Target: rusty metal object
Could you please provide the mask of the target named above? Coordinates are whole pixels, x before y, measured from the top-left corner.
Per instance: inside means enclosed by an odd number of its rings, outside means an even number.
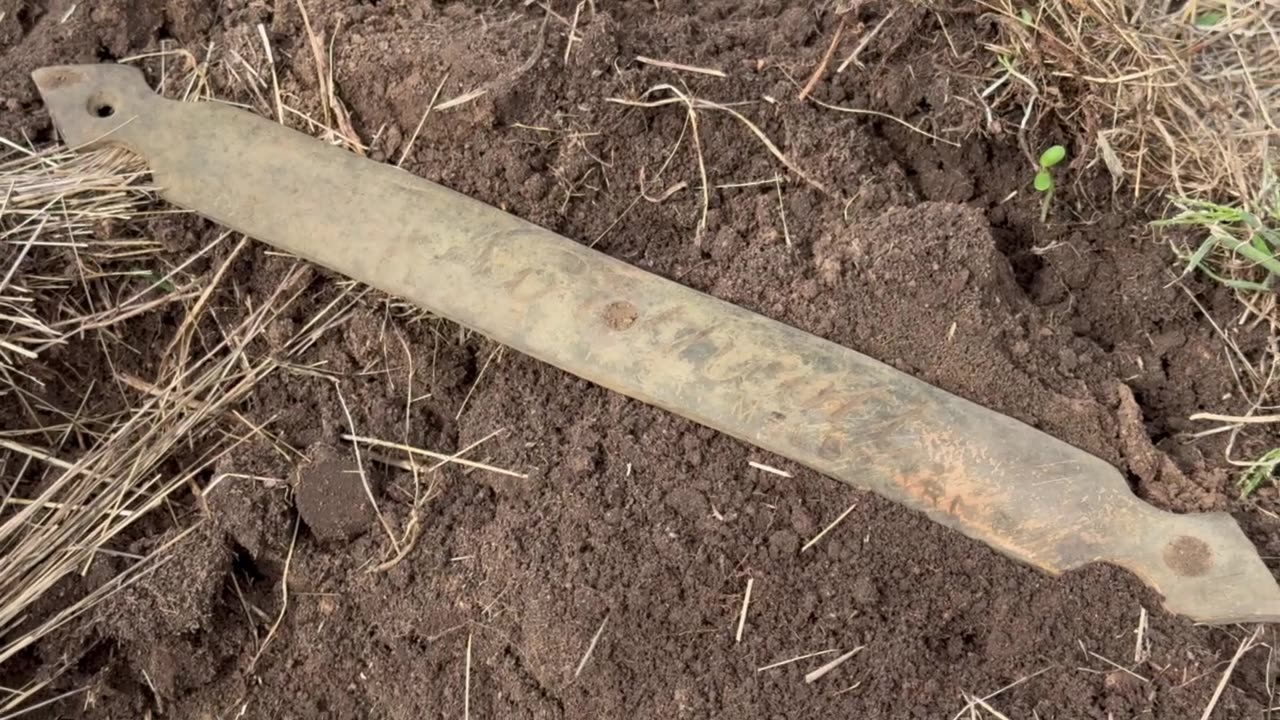
[[[605,387],[684,416],[861,488],[870,489],[1016,558],[1055,574],[1098,561],[1126,567],[1163,594],[1167,609],[1204,622],[1280,621],[1280,587],[1235,522],[1226,514],[1174,515],[1139,502],[1115,467],[1035,429],[926,384],[859,353],[650,274],[511,215],[385,164],[369,161],[228,105],[170,102],[152,93],[138,70],[113,64],[43,68],[33,75],[61,136],[72,146],[123,145],[147,159],[164,199],[292,253],[420,305],[525,353]]]

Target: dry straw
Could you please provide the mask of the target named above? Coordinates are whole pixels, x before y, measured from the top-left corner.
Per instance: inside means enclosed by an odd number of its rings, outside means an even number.
[[[1100,158],[1113,173],[1131,182],[1137,193],[1169,190],[1179,196],[1250,205],[1262,197],[1276,158],[1277,124],[1280,113],[1280,5],[1272,0],[1191,0],[1170,13],[1167,3],[1114,0],[1060,0],[1022,5],[1002,0],[990,6],[1001,15],[1001,41],[989,49],[1008,60],[1015,76],[1009,86],[1032,96],[1043,107],[1072,117],[1086,129],[1091,152],[1083,155]]]
[[[219,235],[183,259],[170,260],[139,220],[162,212],[142,161],[119,149],[38,148],[0,137],[0,406],[12,410],[0,427],[0,667],[47,634],[82,618],[103,600],[145,577],[166,561],[200,521],[200,514],[169,507],[175,530],[145,557],[119,552],[113,540],[150,511],[165,505],[177,489],[188,488],[203,508],[203,489],[197,484],[219,460],[242,443],[267,436],[235,408],[261,380],[316,341],[321,332],[338,324],[326,307],[274,357],[267,354],[263,333],[303,295],[310,274],[300,262],[293,264],[269,297],[257,298],[232,313],[209,299],[216,291],[229,291],[229,270],[245,246]],[[231,68],[249,68],[234,51],[214,65],[185,51],[164,50],[124,61],[148,60],[159,65],[162,92],[183,99],[208,99],[210,70],[229,76],[225,86],[250,95]],[[115,356],[130,352],[123,323],[161,309],[181,318],[160,366],[145,380],[116,371]],[[84,574],[96,556],[104,553],[132,559],[121,573],[50,615],[36,612],[51,589],[70,574]],[[107,375],[98,381],[69,374],[51,350],[63,345],[99,356]],[[0,714],[30,710],[49,689],[50,675],[0,697]],[[342,112],[329,103],[327,118],[341,126]],[[192,272],[201,260],[215,260],[208,271]],[[61,399],[69,388],[76,397],[69,405]]]
[[[115,332],[125,321],[169,305],[190,306],[200,294],[179,268],[160,276],[145,268],[158,266],[159,242],[130,234],[129,222],[156,211],[145,167],[137,158],[117,149],[86,150],[59,146],[38,150],[11,140],[0,140],[0,381],[0,401],[13,410],[0,429],[0,665],[44,635],[79,617],[99,602],[156,568],[181,535],[50,617],[31,613],[43,596],[68,574],[85,571],[98,553],[109,552],[111,540],[218,458],[233,442],[211,442],[208,453],[192,455],[187,443],[207,431],[222,410],[240,398],[269,367],[247,361],[240,345],[265,319],[261,312],[194,359],[183,358],[163,369],[155,379],[160,392],[124,408],[104,412],[98,399],[107,388],[64,377],[43,357],[51,348],[76,342],[101,351],[107,361],[124,347]],[[42,688],[38,683],[5,699],[3,710],[16,709]],[[79,398],[69,407],[58,402],[50,383],[74,389]],[[160,472],[176,452],[186,457],[175,472]]]
[[[21,377],[28,377],[22,368],[44,349],[64,342],[88,322],[89,307],[80,308],[79,319],[54,319],[42,311],[78,285],[111,272],[113,264],[131,262],[154,251],[156,244],[145,240],[99,241],[100,230],[137,215],[151,202],[150,188],[141,182],[146,171],[137,160],[120,150],[98,150],[79,154],[60,146],[37,152],[0,138],[0,359],[0,385],[11,385]]]
[[[246,297],[234,287],[232,266],[247,248],[244,238],[215,237],[183,259],[168,258],[141,219],[174,210],[160,209],[143,162],[122,150],[55,147],[40,150],[0,137],[0,406],[20,411],[0,426],[0,666],[47,634],[83,618],[101,602],[162,566],[201,521],[205,492],[227,473],[202,488],[198,483],[226,453],[251,440],[276,444],[262,423],[252,422],[236,408],[266,376],[278,371],[323,375],[295,363],[325,334],[339,327],[370,290],[339,282],[340,293],[281,346],[263,340],[267,329],[306,294],[310,274],[303,262],[294,262],[268,297]],[[321,92],[317,101],[282,93],[272,77],[270,46],[262,47],[252,33],[228,36],[226,48],[209,49],[202,60],[186,50],[164,49],[120,61],[153,63],[163,95],[186,100],[212,100],[211,81],[225,94],[248,101],[257,109],[359,154],[364,150],[333,84],[333,38],[307,17],[299,1]],[[180,318],[159,367],[146,379],[117,371],[113,356],[131,351],[122,323],[161,309]],[[50,616],[34,612],[51,589],[71,573],[84,574],[97,555],[105,553],[133,559],[121,573]],[[166,505],[175,527],[150,553],[141,557],[117,551],[118,536],[151,510]],[[99,382],[67,374],[50,351],[60,344],[98,354],[109,371]],[[31,710],[46,702],[54,672],[0,697],[0,715]],[[76,399],[66,407],[45,384],[75,391]],[[168,502],[182,488],[196,500],[178,507]],[[441,462],[472,463],[459,458],[468,448]],[[456,106],[477,96],[473,93],[448,102]],[[106,392],[124,403],[100,402]]]
[[[1020,5],[1010,0],[988,0],[987,6],[1000,15],[1000,41],[990,47],[1005,72],[981,96],[992,105],[1014,95],[1023,104],[1022,129],[1038,113],[1051,112],[1083,131],[1076,156],[1087,162],[1101,162],[1116,179],[1130,184],[1136,196],[1165,195],[1170,199],[1169,218],[1158,225],[1183,229],[1164,234],[1190,272],[1197,272],[1236,290],[1243,305],[1242,320],[1266,324],[1280,332],[1280,309],[1274,297],[1280,274],[1280,188],[1276,181],[1280,112],[1280,6],[1275,0],[1190,0],[1184,3],[1136,2],[1121,0],[1062,0]]]

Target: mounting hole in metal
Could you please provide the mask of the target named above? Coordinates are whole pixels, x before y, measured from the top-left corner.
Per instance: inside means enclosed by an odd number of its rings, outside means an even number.
[[[95,94],[89,100],[87,109],[90,114],[99,118],[109,118],[116,114],[116,106],[112,99],[101,94]]]

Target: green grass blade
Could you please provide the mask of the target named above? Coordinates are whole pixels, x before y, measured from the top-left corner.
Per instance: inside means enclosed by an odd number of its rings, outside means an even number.
[[[1201,13],[1195,18],[1194,25],[1200,29],[1208,29],[1213,27],[1220,23],[1225,17],[1225,13],[1220,10],[1209,10]]]
[[[1280,448],[1274,448],[1255,461],[1251,467],[1243,473],[1238,481],[1238,485],[1241,491],[1241,497],[1247,497],[1256,491],[1267,481],[1272,479],[1277,466],[1280,466]]]
[[[1224,278],[1216,278],[1222,284],[1233,289],[1254,291],[1259,292],[1267,292],[1273,289],[1267,284],[1244,280]]]
[[[1231,236],[1224,231],[1218,238],[1219,242],[1233,251],[1243,256],[1254,264],[1264,268],[1273,275],[1280,275],[1280,262],[1266,246],[1260,249],[1252,244]]]
[[[1188,264],[1184,271],[1184,275],[1200,267],[1201,264],[1207,255],[1217,244],[1216,239],[1211,236],[1206,238],[1196,250],[1188,259]]]

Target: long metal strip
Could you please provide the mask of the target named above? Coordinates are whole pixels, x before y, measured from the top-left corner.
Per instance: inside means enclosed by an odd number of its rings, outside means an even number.
[[[1168,609],[1208,623],[1280,619],[1280,587],[1236,524],[1227,514],[1175,515],[1157,510],[1134,497],[1120,473],[1104,461],[1005,416],[930,386],[867,356],[658,277],[436,184],[341,150],[228,105],[171,102],[153,94],[136,68],[111,65],[48,67],[33,74],[61,136],[72,146],[124,145],[145,158],[165,199],[269,244],[406,299],[518,350],[610,389],[682,415],[858,487],[871,489],[1023,561],[1055,574],[1101,560],[1128,568],[1164,594]]]

